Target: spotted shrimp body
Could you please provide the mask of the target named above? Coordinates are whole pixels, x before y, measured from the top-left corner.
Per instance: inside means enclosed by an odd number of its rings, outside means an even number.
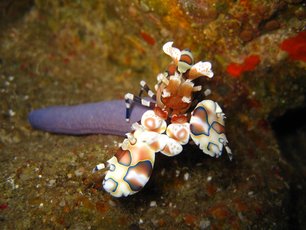
[[[183,146],[187,144],[192,140],[204,153],[213,157],[220,157],[224,147],[230,159],[232,159],[232,155],[225,133],[224,121],[225,117],[221,107],[215,102],[211,100],[202,100],[194,106],[195,100],[193,97],[194,92],[202,91],[202,86],[195,86],[194,80],[200,77],[205,77],[212,78],[213,74],[210,62],[199,62],[195,64],[192,54],[189,50],[180,50],[172,46],[173,42],[168,42],[163,47],[164,52],[172,58],[172,61],[165,72],[157,76],[157,83],[155,86],[156,94],[151,90],[144,81],[140,81],[141,89],[138,96],[129,93],[125,95],[126,107],[126,120],[129,121],[130,112],[132,103],[138,103],[151,109],[146,111],[139,122],[132,125],[132,131],[125,136],[127,136],[114,156],[108,160],[105,164],[98,164],[93,171],[104,169],[105,176],[103,182],[103,189],[115,197],[119,197],[131,195],[141,190],[147,183],[153,170],[155,159],[155,154],[158,152],[170,157],[174,156],[182,152]],[[141,97],[144,90],[151,98],[151,100],[147,100]],[[210,89],[203,92],[205,96],[209,95]]]
[[[152,172],[154,164],[155,158],[155,152],[160,150],[158,141],[154,147],[154,143],[149,143],[143,137],[149,136],[152,137],[148,132],[139,129],[134,132],[133,140],[134,138],[135,143],[131,142],[127,139],[125,140],[123,145],[112,158],[107,161],[109,166],[109,170],[104,179],[103,184],[103,188],[112,195],[116,197],[127,196],[135,193],[142,189],[148,181]]]

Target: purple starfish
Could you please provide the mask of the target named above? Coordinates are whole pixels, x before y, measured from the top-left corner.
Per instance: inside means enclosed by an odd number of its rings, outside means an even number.
[[[54,106],[32,111],[29,115],[29,121],[33,128],[54,133],[78,135],[91,134],[109,134],[122,136],[131,131],[131,124],[140,120],[142,115],[148,108],[135,104],[131,113],[130,121],[126,122],[124,115],[125,115],[126,109],[124,100],[115,100],[111,101],[107,101],[95,103],[91,103],[72,106]]]

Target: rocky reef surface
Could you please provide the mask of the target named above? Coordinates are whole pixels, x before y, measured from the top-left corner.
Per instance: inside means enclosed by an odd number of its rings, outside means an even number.
[[[247,228],[270,229],[302,228],[305,224],[306,151],[305,142],[306,34],[305,30],[306,20],[305,0],[206,0],[194,1],[168,0],[96,1],[6,0],[1,2],[0,29],[0,182],[0,224],[5,229],[35,229],[42,225],[44,229],[65,228],[76,229],[157,229],[243,229]],[[27,116],[31,110],[47,106],[63,104],[68,105],[122,98],[126,92],[137,93],[140,80],[145,79],[152,88],[156,81],[156,75],[168,65],[169,58],[162,54],[161,46],[168,40],[174,40],[176,48],[191,48],[196,58],[212,62],[215,75],[213,79],[199,82],[213,91],[209,98],[219,103],[227,115],[227,135],[235,158],[231,163],[225,155],[218,160],[206,156],[194,146],[187,146],[183,153],[173,159],[157,155],[153,174],[147,186],[136,195],[122,199],[115,199],[100,190],[101,177],[90,172],[97,163],[110,159],[123,138],[99,135],[79,136],[56,135],[33,130],[28,123]]]

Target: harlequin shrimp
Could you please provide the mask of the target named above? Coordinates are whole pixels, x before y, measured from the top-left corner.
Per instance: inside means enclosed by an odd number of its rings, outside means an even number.
[[[192,54],[189,50],[180,50],[172,46],[174,42],[167,42],[163,47],[163,51],[172,58],[172,61],[164,73],[160,73],[157,77],[157,83],[155,86],[156,94],[149,88],[145,81],[140,82],[141,89],[138,96],[128,93],[125,96],[126,108],[126,120],[129,121],[132,103],[139,103],[149,108],[142,116],[140,121],[132,125],[132,131],[126,134],[126,137],[115,155],[104,164],[99,164],[94,168],[94,172],[103,169],[105,176],[103,182],[103,188],[113,196],[118,197],[127,196],[136,193],[142,189],[148,181],[153,169],[155,158],[155,153],[160,152],[169,157],[174,156],[182,152],[184,146],[192,140],[204,153],[214,157],[219,157],[222,153],[224,147],[230,159],[232,159],[232,155],[225,133],[224,122],[225,116],[217,102],[210,100],[203,100],[194,106],[193,103],[197,102],[193,97],[193,93],[203,90],[200,85],[195,85],[194,80],[200,77],[212,78],[213,74],[210,62],[198,62],[194,64],[194,60]],[[141,98],[144,90],[151,99]],[[204,94],[206,96],[211,92],[207,89]]]

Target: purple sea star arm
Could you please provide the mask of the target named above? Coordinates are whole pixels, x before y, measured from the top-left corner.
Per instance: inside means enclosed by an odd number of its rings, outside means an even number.
[[[130,122],[125,122],[125,115],[126,109],[124,100],[114,100],[112,101],[108,101],[71,106],[54,106],[41,109],[35,110],[30,113],[28,118],[30,123],[33,128],[54,133],[78,135],[89,134],[109,134],[122,136],[131,131],[131,124],[140,120],[142,115],[148,108],[135,104],[134,105],[131,114]]]

